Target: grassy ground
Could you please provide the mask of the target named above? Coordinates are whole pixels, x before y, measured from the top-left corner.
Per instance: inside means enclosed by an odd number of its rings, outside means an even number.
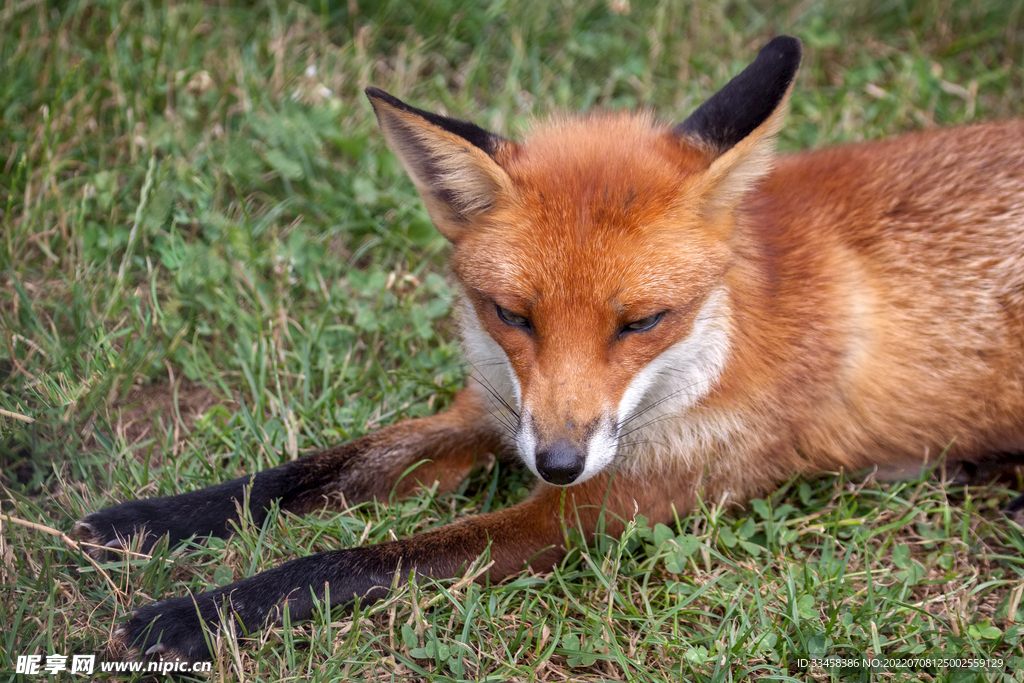
[[[750,60],[767,37],[786,31],[804,39],[806,56],[781,144],[785,150],[876,137],[911,129],[1024,114],[1024,3],[947,0],[908,2],[585,0],[562,2],[409,0],[230,3],[8,0],[0,11],[0,497],[7,521],[0,526],[0,671],[12,671],[17,654],[101,654],[114,622],[136,605],[237,579],[303,553],[400,536],[522,498],[530,481],[505,466],[475,475],[458,494],[361,507],[338,516],[277,518],[228,540],[176,551],[94,566],[60,534],[85,513],[128,498],[176,493],[237,476],[446,405],[462,377],[443,265],[444,247],[379,134],[361,89],[370,84],[513,136],[535,114],[592,107],[651,107],[667,118],[681,118]],[[704,510],[671,529],[639,522],[622,537],[575,549],[557,571],[488,587],[427,582],[400,587],[390,600],[354,612],[341,610],[219,650],[215,680],[463,679],[480,680],[827,680],[837,675],[800,664],[810,653],[1005,657],[1005,667],[985,673],[936,668],[846,672],[863,680],[1020,680],[1024,537],[997,512],[1012,494],[1001,486],[944,488],[938,476],[891,486],[833,477],[794,483],[743,511]]]

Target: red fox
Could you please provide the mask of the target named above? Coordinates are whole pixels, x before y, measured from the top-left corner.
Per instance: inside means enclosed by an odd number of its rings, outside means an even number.
[[[438,230],[451,242],[451,270],[460,292],[459,319],[473,379],[445,412],[427,418],[403,421],[344,445],[255,474],[175,497],[127,502],[86,516],[76,527],[80,538],[116,549],[135,535],[144,549],[166,534],[173,543],[192,536],[227,535],[244,500],[258,525],[273,502],[296,514],[323,508],[340,491],[349,503],[406,494],[423,484],[450,491],[488,454],[514,452],[539,479],[532,496],[520,504],[393,542],[310,555],[205,594],[172,598],[142,608],[115,633],[118,643],[141,654],[198,659],[209,657],[201,623],[216,627],[223,608],[249,633],[279,618],[286,603],[292,619],[307,618],[328,583],[333,604],[381,596],[399,573],[452,578],[487,551],[492,582],[525,568],[548,569],[562,558],[567,526],[592,537],[601,514],[613,536],[639,511],[654,523],[692,509],[698,497],[725,505],[763,494],[794,475],[882,466],[913,471],[945,451],[948,462],[970,468],[1015,464],[1024,447],[1024,123],[999,123],[906,135],[897,139],[775,157],[773,150],[802,54],[799,40],[783,36],[770,41],[749,67],[678,125],[666,125],[647,114],[607,113],[553,118],[516,143],[474,125],[416,109],[373,87],[366,91],[388,143],[412,177]]]

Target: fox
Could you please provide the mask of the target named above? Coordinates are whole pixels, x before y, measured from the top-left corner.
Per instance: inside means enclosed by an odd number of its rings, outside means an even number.
[[[779,155],[774,151],[803,54],[800,40],[778,35],[740,73],[678,124],[664,123],[648,112],[597,112],[542,120],[518,143],[465,121],[415,108],[378,88],[365,89],[384,137],[407,171],[438,231],[450,242],[450,269],[469,379],[448,408],[429,417],[400,421],[344,444],[217,485],[169,497],[129,501],[86,515],[73,529],[92,555],[203,536],[227,537],[245,506],[257,526],[275,504],[292,515],[411,493],[426,486],[449,492],[492,455],[517,457],[537,479],[530,497],[518,504],[393,541],[308,555],[209,592],[160,600],[137,609],[114,633],[113,644],[139,656],[199,660],[211,657],[206,634],[227,622],[250,634],[270,624],[309,618],[317,600],[339,605],[382,598],[396,581],[410,577],[456,578],[486,553],[491,564],[476,580],[496,582],[525,570],[548,571],[565,557],[568,532],[621,534],[635,514],[665,524],[704,501],[738,506],[798,476],[879,469],[914,473],[941,455],[968,475],[1017,466],[1024,451],[1024,122],[1001,122],[917,132],[889,139]],[[1007,509],[1016,515],[1024,506],[1019,497]]]

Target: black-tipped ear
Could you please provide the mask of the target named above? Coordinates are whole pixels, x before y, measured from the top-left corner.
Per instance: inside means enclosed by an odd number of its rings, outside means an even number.
[[[494,209],[510,196],[512,189],[509,177],[496,158],[515,148],[514,144],[473,124],[417,109],[376,88],[367,88],[366,93],[373,107],[384,136],[401,161],[423,198],[426,207],[437,229],[452,241],[458,240],[481,217]]]
[[[802,50],[800,40],[790,36],[778,36],[768,43],[749,66],[697,109],[683,122],[674,127],[674,131],[712,149],[719,155],[733,147],[766,121],[784,100],[794,79],[801,60]]]
[[[461,137],[491,156],[503,138],[488,131],[472,123],[440,115],[413,107],[386,92],[375,87],[366,87],[365,93],[373,105],[379,120],[380,112],[374,100],[380,100],[394,108],[407,113],[413,114],[442,129]]]

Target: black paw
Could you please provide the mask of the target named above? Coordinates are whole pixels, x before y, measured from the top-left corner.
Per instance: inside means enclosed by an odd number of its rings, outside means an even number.
[[[162,536],[170,536],[171,545],[192,535],[181,525],[169,524],[170,520],[163,503],[168,500],[164,498],[129,502],[110,507],[91,514],[76,522],[72,530],[72,536],[88,544],[84,550],[97,559],[104,559],[104,548],[117,549],[127,549],[135,537],[143,536],[138,547],[141,552],[148,553]]]
[[[306,620],[312,616],[316,600],[324,600],[325,586],[331,585],[331,605],[347,604],[357,597],[369,602],[385,595],[401,560],[401,554],[393,543],[327,552],[296,559],[275,568],[206,593],[161,601],[141,608],[115,633],[111,654],[144,657],[160,656],[164,659],[203,660],[211,657],[207,645],[208,631],[215,635],[226,625],[239,635],[257,632],[269,623],[280,623],[286,605],[292,621]]]
[[[172,546],[194,536],[204,537],[208,536],[227,537],[231,532],[231,522],[238,519],[238,501],[245,500],[245,487],[250,481],[246,478],[240,478],[223,484],[174,496],[131,501],[109,507],[88,515],[75,524],[72,534],[84,542],[92,545],[85,548],[88,553],[98,559],[104,559],[104,547],[114,549],[126,549],[133,538],[142,536],[139,547],[142,552],[149,553],[157,541],[167,535]],[[253,515],[261,518],[255,522],[260,523],[265,513],[262,507]]]
[[[126,623],[115,631],[110,648],[112,653],[130,658],[151,658],[158,657],[164,660],[207,661],[212,657],[208,645],[216,635],[216,630],[207,633],[207,629],[215,629],[220,622],[217,601],[220,591],[215,591],[192,596],[173,598],[148,605],[137,610]]]

